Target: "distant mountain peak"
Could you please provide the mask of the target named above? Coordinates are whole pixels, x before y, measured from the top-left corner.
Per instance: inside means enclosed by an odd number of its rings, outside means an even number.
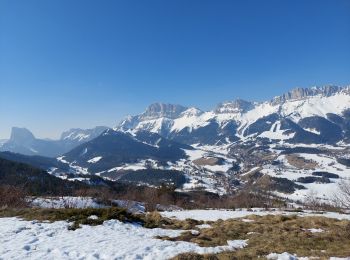
[[[177,118],[180,114],[186,110],[188,108],[180,105],[173,104],[157,103],[152,103],[141,116],[144,120],[148,119],[152,119],[164,117],[171,119]]]
[[[97,126],[97,127],[90,129],[73,128],[69,130],[62,133],[60,140],[76,140],[81,141],[90,139],[98,136],[99,135],[109,127],[101,126]]]
[[[25,128],[16,127],[12,127],[10,141],[18,143],[25,143],[29,141],[35,140],[35,136],[29,130]]]
[[[204,113],[203,111],[199,109],[194,107],[191,107],[187,109],[180,114],[180,117],[185,116],[185,117],[189,117],[198,116]]]

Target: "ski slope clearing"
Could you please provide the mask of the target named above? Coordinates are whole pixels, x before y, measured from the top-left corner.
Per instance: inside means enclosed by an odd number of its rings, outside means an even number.
[[[227,250],[231,251],[246,246],[246,241],[242,240],[238,240],[228,241],[228,244],[224,246],[208,247],[201,247],[194,243],[178,241],[177,242],[155,239],[156,236],[164,236],[175,237],[181,234],[182,230],[147,229],[135,224],[125,224],[116,220],[105,221],[103,225],[97,226],[83,226],[79,229],[72,231],[67,229],[68,223],[63,221],[59,221],[52,223],[42,223],[35,221],[24,221],[17,218],[0,218],[0,259],[169,259],[181,253],[190,252],[195,252],[201,254],[214,254]]]

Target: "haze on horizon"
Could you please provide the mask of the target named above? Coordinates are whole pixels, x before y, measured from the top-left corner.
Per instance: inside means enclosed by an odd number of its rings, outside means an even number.
[[[342,86],[350,84],[350,2],[346,0],[298,1],[287,0],[247,1],[212,0],[172,1],[153,0],[149,1],[78,1],[6,0],[0,2],[0,139],[8,138],[12,126],[26,127],[39,138],[58,138],[63,131],[74,127],[87,128],[102,125],[113,127],[126,115],[140,113],[151,103],[160,102],[194,106],[204,110],[212,109],[217,103],[238,98],[255,101],[268,100],[295,87],[307,87],[333,84]]]

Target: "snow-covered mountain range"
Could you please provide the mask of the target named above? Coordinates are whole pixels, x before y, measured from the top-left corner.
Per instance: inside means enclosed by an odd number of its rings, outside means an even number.
[[[151,105],[141,114],[128,117],[120,122],[113,130],[101,128],[83,131],[77,128],[62,134],[61,142],[68,142],[72,148],[61,153],[54,165],[48,169],[51,173],[64,178],[83,179],[95,174],[107,179],[150,185],[158,185],[162,183],[174,184],[180,190],[203,189],[220,194],[229,193],[245,188],[273,191],[276,195],[296,200],[303,199],[311,192],[315,192],[320,199],[329,199],[334,195],[340,183],[350,179],[350,87],[325,86],[306,89],[298,88],[265,102],[248,102],[240,99],[221,103],[211,111],[203,111],[194,107],[157,103]],[[21,129],[22,137],[15,128],[13,137],[3,145],[2,150],[14,143],[20,147],[38,149],[38,145],[34,147],[30,141],[28,145],[26,140],[36,138]]]
[[[269,101],[259,103],[239,100],[220,103],[214,110],[205,112],[193,107],[188,108],[176,105],[156,103],[149,106],[144,113],[134,116],[129,116],[114,129],[122,131],[136,132],[141,130],[157,133],[167,138],[182,142],[193,144],[212,145],[228,144],[240,140],[259,138],[264,138],[278,140],[285,140],[292,143],[335,143],[341,140],[347,141],[349,136],[348,117],[347,111],[350,107],[350,87],[326,86],[328,87],[306,89],[298,88]]]

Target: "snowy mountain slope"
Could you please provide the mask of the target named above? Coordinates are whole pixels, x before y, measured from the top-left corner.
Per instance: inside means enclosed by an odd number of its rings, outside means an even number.
[[[133,163],[145,159],[152,159],[167,162],[175,161],[185,156],[185,154],[181,148],[187,146],[170,141],[162,141],[162,137],[158,136],[159,143],[157,140],[153,145],[151,142],[152,140],[147,140],[149,143],[145,142],[145,136],[141,139],[129,134],[118,131],[111,130],[107,130],[100,136],[92,140],[77,147],[64,155],[65,160],[70,162],[74,161],[83,167],[87,167],[94,173],[110,169],[110,168],[118,166],[124,163]],[[97,162],[96,157],[102,157]],[[92,165],[91,160],[95,161]]]
[[[286,179],[304,187],[301,189],[296,189],[290,192],[284,192],[280,190],[276,190],[276,194],[289,199],[298,200],[304,200],[312,193],[321,200],[328,200],[334,197],[337,193],[339,188],[339,184],[350,180],[350,168],[347,166],[338,162],[337,158],[341,158],[344,154],[348,154],[349,150],[345,148],[334,150],[324,147],[320,147],[313,151],[306,149],[282,150],[281,151],[279,146],[278,149],[271,149],[272,154],[274,155],[272,161],[264,164],[260,164],[259,172],[265,175],[281,179]]]
[[[71,141],[75,141],[79,142],[92,140],[92,139],[97,137],[98,136],[104,131],[108,129],[108,127],[102,126],[97,126],[97,127],[90,129],[86,129],[74,128],[69,130],[62,133],[60,140],[64,140],[67,141],[67,140]]]
[[[58,158],[59,161],[66,164],[70,169],[69,173],[82,174],[95,174],[112,180],[116,180],[141,183],[151,185],[161,184],[169,182],[176,185],[180,189],[188,189],[202,187],[213,192],[226,193],[219,184],[227,173],[233,166],[233,160],[228,158],[224,155],[216,152],[199,149],[170,140],[152,132],[140,131],[135,134],[112,130],[111,129],[106,131],[98,137],[77,147],[71,151]],[[201,162],[196,160],[204,158],[211,158],[208,162],[204,160]],[[216,175],[220,173],[221,177]]]

